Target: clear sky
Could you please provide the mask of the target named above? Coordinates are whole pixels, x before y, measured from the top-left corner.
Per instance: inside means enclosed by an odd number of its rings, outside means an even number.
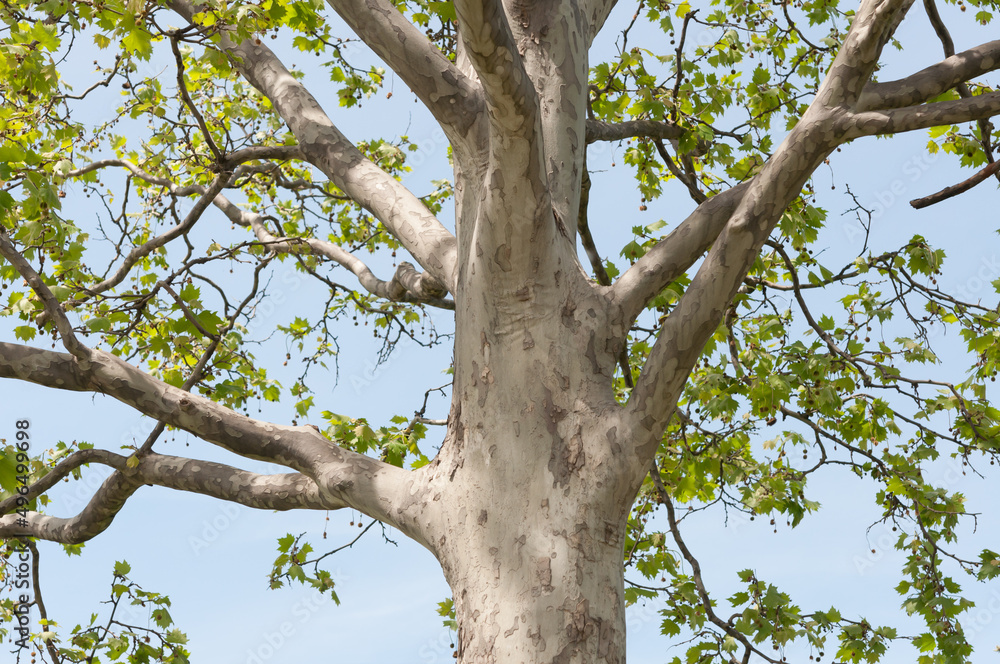
[[[66,558],[56,546],[41,544],[45,597],[50,612],[66,629],[88,617],[108,597],[113,561],[125,559],[132,565],[132,578],[148,590],[169,594],[175,623],[190,636],[193,661],[216,664],[285,663],[315,661],[432,663],[451,661],[451,638],[434,609],[450,593],[431,554],[391,532],[395,544],[384,542],[377,527],[352,548],[331,558],[340,607],[299,585],[271,592],[266,584],[278,537],[305,532],[319,551],[349,542],[358,532],[358,513],[297,512],[259,512],[193,495],[146,487],[133,497],[106,533],[87,544],[82,557]],[[875,623],[898,624],[900,597],[892,590],[899,580],[899,555],[891,549],[892,534],[881,525],[865,530],[880,517],[873,505],[873,485],[834,471],[812,481],[812,493],[825,507],[793,531],[780,524],[774,534],[764,518],[750,521],[713,511],[695,515],[681,526],[690,548],[700,558],[710,591],[721,600],[736,590],[736,571],[750,567],[794,597],[805,610],[838,606],[847,615],[864,615]],[[843,183],[877,212],[869,244],[874,252],[899,246],[909,235],[920,233],[949,253],[940,285],[997,302],[989,281],[1000,278],[996,185],[990,182],[964,196],[917,213],[905,202],[967,177],[948,158],[927,159],[924,133],[887,141],[866,140],[846,148],[815,176],[831,219],[820,246],[847,260],[861,251],[862,238],[852,218],[838,216],[848,205]],[[318,385],[315,414],[324,409],[367,418],[374,424],[419,408],[424,390],[444,383],[451,349],[400,348],[383,367],[374,367],[376,347],[367,332],[343,335],[339,382]],[[144,438],[152,423],[125,407],[101,396],[52,392],[32,385],[0,381],[0,436],[11,436],[15,419],[30,418],[35,446],[76,438],[110,449]],[[422,148],[408,181],[419,194],[430,190],[430,178],[446,177],[445,143],[397,79],[392,101],[382,100],[360,111],[339,110],[318,76],[313,89],[338,125],[352,139],[405,133]],[[604,254],[616,254],[631,226],[665,219],[672,226],[694,205],[676,188],[640,214],[630,175],[621,164],[622,147],[607,146],[590,151],[590,168],[596,172],[590,217]],[[971,481],[944,461],[936,468],[946,486],[963,488],[972,511],[982,512],[976,533],[963,545],[966,552],[1000,547],[1000,517],[997,484]],[[1000,654],[990,652],[1000,641],[1000,584],[978,585],[969,593],[978,603],[966,628],[977,648],[976,662],[1000,661]],[[654,604],[629,609],[629,659],[634,662],[662,662],[684,653],[659,636],[658,606]],[[938,59],[938,49],[915,16],[903,37],[904,53],[890,55],[894,69],[911,71]],[[51,514],[76,513],[106,473],[95,469],[81,483],[60,485]],[[285,288],[273,318],[261,315],[261,331],[322,292],[304,281]],[[234,461],[181,432],[157,447],[164,453]],[[291,407],[270,405],[259,417],[289,422]],[[913,662],[912,651],[902,646],[885,661],[896,664]],[[433,399],[428,417],[445,417],[448,402]],[[149,65],[173,81],[172,63],[167,59]],[[446,313],[433,314],[443,331],[450,327]],[[244,462],[246,469],[267,470],[265,463]],[[144,626],[149,617],[142,612],[133,621]],[[955,37],[959,50],[973,42]]]

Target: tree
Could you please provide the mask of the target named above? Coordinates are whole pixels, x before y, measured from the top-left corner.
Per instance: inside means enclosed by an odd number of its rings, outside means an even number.
[[[998,414],[986,394],[998,363],[997,309],[937,289],[943,254],[919,236],[830,268],[817,259],[826,212],[815,204],[814,171],[854,140],[931,128],[930,150],[954,154],[964,167],[984,167],[961,191],[997,173],[989,118],[1000,112],[1000,94],[977,79],[1000,67],[1000,41],[957,52],[932,0],[924,6],[943,44],[944,60],[895,80],[876,80],[911,2],[864,0],[855,11],[824,0],[766,4],[729,0],[704,7],[642,1],[622,27],[613,58],[592,66],[588,53],[616,3],[609,0],[539,3],[328,0],[329,8],[415,95],[446,134],[455,177],[421,198],[402,185],[409,139],[350,142],[301,81],[268,46],[270,36],[322,57],[344,107],[360,104],[383,86],[385,70],[354,65],[335,26],[316,2],[55,1],[4,3],[0,270],[17,341],[0,343],[0,376],[50,387],[105,394],[160,422],[147,440],[124,454],[76,443],[29,455],[27,421],[8,444],[0,529],[9,556],[40,538],[75,547],[105,530],[131,495],[145,484],[189,491],[262,509],[355,509],[419,542],[436,556],[452,589],[459,662],[621,662],[624,658],[626,600],[665,595],[664,633],[693,635],[687,661],[778,661],[784,644],[800,639],[840,661],[877,661],[897,632],[839,612],[807,610],[748,570],[725,618],[679,533],[675,503],[715,504],[796,523],[818,506],[805,496],[808,478],[841,465],[881,485],[877,500],[908,556],[899,592],[925,629],[910,639],[924,661],[967,661],[970,651],[959,620],[969,605],[952,575],[959,567],[986,581],[1000,573],[998,554],[988,550],[966,559],[954,547],[963,496],[929,484],[924,471],[941,454],[973,464],[998,457]],[[427,453],[425,412],[383,427],[314,408],[309,378],[337,352],[334,320],[362,317],[391,347],[403,334],[430,344],[445,339],[417,329],[429,307],[455,311],[451,406],[435,455]],[[685,219],[637,226],[618,266],[601,255],[589,230],[587,145],[622,140],[644,204],[685,191],[697,205]],[[296,318],[277,328],[305,369],[286,389],[255,354],[248,326],[277,262],[291,263],[330,290],[312,318]],[[186,661],[181,639],[169,630],[150,646],[139,633],[84,630],[37,637],[52,661],[86,661],[87,654]],[[156,442],[167,429],[183,430],[238,457],[274,462],[289,472],[268,475],[156,451]],[[66,518],[44,514],[47,490],[89,463],[114,469],[84,510]],[[974,365],[965,376],[941,379],[915,365],[934,363],[929,326],[958,329]],[[332,592],[329,574],[303,570],[312,548],[292,536],[281,541],[273,581],[298,580]],[[82,42],[97,44],[102,79],[75,91],[58,69]],[[245,412],[252,400],[293,400],[298,419],[323,418],[324,427],[255,420]],[[88,100],[121,85],[121,107],[95,126],[80,118]],[[88,229],[68,204],[83,195],[103,202],[102,224]],[[140,66],[156,49],[172,52],[175,78],[143,75]],[[163,603],[126,582],[126,565],[116,569],[116,595]],[[624,586],[623,562],[667,586]],[[200,232],[207,219],[222,215],[234,226],[231,234]],[[407,255],[387,280],[375,274],[397,252]],[[975,21],[989,24],[995,4],[974,2]],[[665,512],[671,528],[657,533],[647,520],[656,509]],[[837,302],[844,311],[815,316],[809,302]],[[337,282],[338,265],[356,275],[358,288]],[[29,343],[50,334],[61,352]],[[17,595],[6,600],[7,620],[17,620]],[[632,45],[642,32],[659,36],[644,47]],[[791,461],[797,448],[819,460]],[[453,200],[454,230],[442,223]]]

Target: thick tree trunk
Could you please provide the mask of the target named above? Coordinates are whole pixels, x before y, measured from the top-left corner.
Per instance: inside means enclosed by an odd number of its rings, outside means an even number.
[[[434,496],[442,506],[443,525],[433,545],[452,589],[459,628],[458,661],[469,663],[623,663],[625,639],[622,568],[624,528],[628,502],[609,498],[615,487],[597,463],[596,473],[586,452],[596,447],[598,435],[607,441],[610,432],[591,417],[565,413],[548,436],[528,436],[516,421],[479,428],[480,435],[470,435],[468,427],[457,427],[467,437],[466,445],[479,447],[484,455],[465,454],[465,463],[443,467],[434,484],[443,490]],[[563,437],[560,430],[576,431],[573,436]]]
[[[458,661],[468,663],[569,663],[624,662],[625,642],[622,566],[624,528],[629,506],[641,476],[630,467],[622,443],[628,435],[611,387],[617,349],[609,340],[617,327],[607,320],[612,308],[575,269],[555,269],[547,280],[539,270],[520,288],[507,288],[502,277],[493,283],[497,288],[458,299],[455,386],[447,439],[430,469],[430,508],[425,529],[452,589],[459,628]],[[497,309],[519,306],[518,315],[496,316]],[[475,268],[481,274],[491,266],[477,263]]]
[[[509,493],[500,497],[470,485],[462,491],[465,521],[453,530],[452,538],[442,549],[445,571],[452,589],[459,628],[458,662],[479,664],[620,663],[625,659],[625,626],[622,571],[623,517],[608,506],[559,496],[546,496],[542,485],[537,492]]]

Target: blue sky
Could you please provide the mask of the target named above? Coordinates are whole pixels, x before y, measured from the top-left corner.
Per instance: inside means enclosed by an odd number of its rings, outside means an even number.
[[[171,595],[175,622],[190,635],[194,661],[221,664],[316,661],[433,663],[451,661],[451,638],[433,609],[450,593],[430,553],[396,535],[397,546],[383,542],[376,527],[353,548],[337,554],[330,564],[342,604],[338,607],[300,586],[268,591],[267,580],[278,536],[306,532],[315,546],[344,544],[356,535],[359,515],[346,512],[326,513],[267,513],[157,488],[144,488],[133,497],[108,531],[87,545],[82,557],[66,558],[56,546],[41,545],[48,611],[66,628],[83,620],[107,598],[114,560],[131,562],[133,579],[146,588]],[[712,511],[694,516],[681,526],[690,548],[701,560],[709,588],[720,600],[735,591],[736,571],[749,567],[794,596],[804,609],[841,608],[846,615],[863,615],[876,623],[898,623],[900,598],[892,589],[899,580],[899,559],[883,526],[865,529],[880,516],[872,506],[873,486],[843,472],[814,479],[813,493],[825,507],[793,531],[780,524],[775,535],[763,517],[752,522]],[[949,253],[941,285],[997,302],[989,281],[1000,277],[996,187],[991,181],[964,196],[917,213],[905,203],[966,177],[948,158],[927,159],[923,132],[889,141],[863,140],[832,157],[832,173],[818,171],[817,184],[837,187],[822,194],[831,217],[823,241],[830,255],[849,259],[862,249],[857,224],[839,213],[847,204],[843,183],[878,212],[869,241],[873,251],[895,247],[916,232]],[[367,333],[343,336],[339,383],[318,386],[316,412],[327,409],[380,421],[418,409],[424,390],[444,383],[451,350],[402,347],[383,367],[374,368],[375,346]],[[31,418],[34,444],[49,446],[59,440],[85,440],[110,449],[144,436],[151,424],[131,410],[102,396],[50,392],[34,385],[0,381],[0,437],[11,434],[14,419]],[[620,164],[623,147],[610,146],[590,152],[590,168],[596,172],[590,216],[600,249],[614,255],[632,225],[680,221],[693,204],[676,187],[642,214],[628,172]],[[447,176],[444,142],[397,79],[392,101],[382,99],[360,111],[344,111],[323,94],[322,79],[312,89],[348,137],[364,139],[384,131],[407,134],[424,148],[408,181],[419,194],[430,190],[429,179]],[[1000,545],[997,485],[969,480],[943,461],[936,470],[946,486],[960,488],[969,496],[970,510],[982,512],[976,533],[964,544],[966,553]],[[661,662],[684,653],[660,638],[655,604],[633,607],[629,613],[629,658],[634,662]],[[1000,584],[970,586],[977,604],[968,627],[980,661],[999,661],[991,651],[1000,640]],[[904,54],[891,54],[883,79],[937,61],[938,48],[915,15],[903,34]],[[232,462],[231,458],[180,432],[158,450]],[[310,304],[312,286],[289,283],[272,319]],[[54,493],[53,514],[72,514],[82,506],[77,484],[64,484]],[[291,406],[266,408],[261,416],[289,422]],[[905,646],[885,660],[893,664],[911,663],[913,653]],[[173,69],[168,59],[149,65],[172,81]],[[445,417],[447,402],[432,401],[428,417]],[[93,470],[82,484],[92,490],[105,474]],[[958,49],[977,43],[975,35],[957,35]],[[958,353],[945,351],[946,369],[957,366]],[[249,461],[243,467],[265,471],[268,465]],[[443,313],[436,316],[443,330],[449,325]],[[146,625],[145,613],[133,619]]]

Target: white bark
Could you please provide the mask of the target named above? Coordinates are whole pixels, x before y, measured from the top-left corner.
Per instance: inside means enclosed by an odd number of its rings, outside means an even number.
[[[467,142],[470,132],[483,108],[482,92],[476,82],[465,75],[387,0],[328,0],[329,4],[366,44],[399,75],[439,122],[453,144],[460,145]]]
[[[203,398],[165,384],[109,354],[81,346],[44,284],[32,283],[54,316],[70,355],[0,342],[0,378],[16,378],[59,389],[102,392],[161,422],[180,428],[235,454],[285,465],[295,472],[262,478],[234,468],[144,453],[132,469],[117,455],[79,456],[117,468],[82,514],[67,520],[33,514],[26,528],[0,517],[0,535],[27,534],[63,541],[83,540],[106,528],[129,495],[146,482],[270,509],[350,507],[395,526],[435,553],[455,594],[461,663],[619,663],[624,661],[622,546],[627,512],[659,444],[681,388],[771,231],[818,164],[841,143],[857,137],[988,117],[1000,111],[998,94],[923,105],[924,101],[999,65],[1000,47],[992,41],[897,82],[871,83],[882,49],[910,5],[907,0],[863,0],[844,45],[805,115],[754,179],[708,200],[609,287],[592,284],[576,258],[575,235],[586,142],[636,136],[678,138],[681,130],[668,123],[588,123],[586,119],[587,49],[614,5],[613,0],[559,1],[537,6],[511,0],[456,0],[461,49],[453,65],[385,0],[330,0],[330,4],[415,92],[449,134],[455,148],[456,238],[411,193],[359,153],[308,92],[263,44],[220,42],[243,76],[268,97],[299,141],[294,156],[306,159],[382,222],[426,272],[407,267],[388,281],[377,279],[362,262],[328,241],[274,237],[253,214],[240,210],[219,193],[229,178],[199,193],[202,208],[212,203],[277,251],[309,250],[350,268],[370,292],[396,299],[439,299],[452,292],[456,325],[452,405],[442,449],[429,466],[410,472],[340,448],[311,428],[283,426],[246,418]],[[686,292],[666,320],[626,406],[615,402],[612,379],[629,327],[650,301],[704,256],[704,261]],[[195,8],[185,0],[171,3],[188,20]],[[8,260],[19,260],[9,241],[1,247]],[[188,227],[167,230],[165,242]],[[17,266],[30,281],[30,265]]]

